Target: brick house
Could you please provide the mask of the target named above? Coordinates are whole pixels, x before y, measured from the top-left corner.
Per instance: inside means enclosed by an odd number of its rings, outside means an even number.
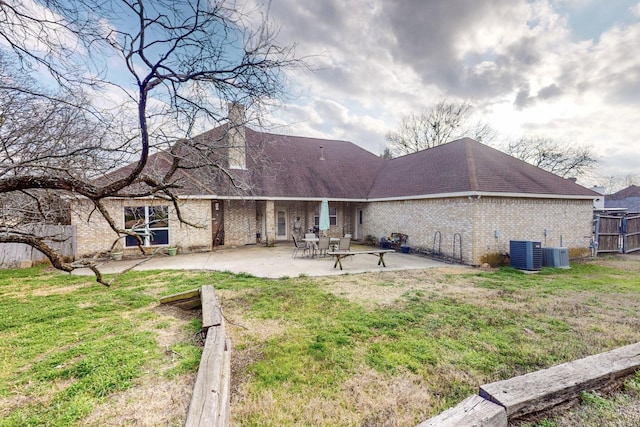
[[[180,177],[180,208],[183,218],[199,227],[181,225],[171,204],[159,198],[110,199],[106,204],[111,216],[126,228],[136,221],[146,224],[145,244],[151,247],[178,246],[182,252],[209,251],[218,245],[233,246],[261,243],[291,242],[293,233],[308,231],[318,224],[319,205],[324,197],[329,201],[331,237],[350,233],[357,240],[376,239],[394,232],[408,234],[411,248],[433,249],[435,241],[443,253],[460,252],[464,264],[498,263],[509,249],[509,240],[537,240],[548,246],[567,246],[572,257],[587,253],[592,231],[592,209],[595,192],[467,138],[398,158],[384,160],[350,142],[263,133],[241,126],[228,129],[222,126],[197,136],[199,142],[229,140],[224,151],[232,177],[239,186],[233,187],[216,170],[193,170]],[[78,256],[108,251],[116,236],[106,223],[90,213],[90,207],[78,202],[74,208],[72,221],[77,227]],[[156,153],[149,158],[147,170],[167,168],[171,161],[164,153]]]

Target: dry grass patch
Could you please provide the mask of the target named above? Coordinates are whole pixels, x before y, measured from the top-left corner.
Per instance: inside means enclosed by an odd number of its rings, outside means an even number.
[[[157,299],[149,296],[150,282],[162,283],[162,273],[131,273],[123,276],[116,286],[106,288],[96,284],[90,278],[64,274],[39,267],[28,270],[0,271],[0,426],[58,425],[63,426],[86,425],[179,425],[183,423],[200,354],[200,349],[192,343],[194,317],[186,313],[158,307]],[[171,286],[180,286],[179,280],[172,280]]]
[[[366,366],[361,366],[356,374],[344,382],[343,391],[350,406],[354,407],[361,416],[357,424],[361,426],[381,426],[416,425],[422,417],[428,414],[428,409],[441,405],[441,398],[436,395],[422,376],[405,371],[395,375],[385,375]]]
[[[487,290],[475,288],[470,280],[464,276],[474,271],[467,267],[453,266],[449,268],[437,268],[425,270],[420,270],[381,272],[339,276],[328,278],[316,278],[310,280],[315,280],[328,291],[338,296],[363,305],[368,308],[394,305],[406,292],[419,291],[432,292],[441,295],[459,296],[472,299],[478,297],[483,298]]]
[[[408,372],[403,372],[396,375],[383,374],[365,366],[361,366],[356,374],[347,378],[338,390],[311,396],[297,392],[297,387],[285,382],[279,390],[269,389],[255,390],[247,386],[241,388],[232,403],[236,410],[232,411],[231,425],[263,425],[278,426],[301,425],[326,426],[391,426],[416,425],[421,418],[419,414],[424,414],[438,402],[439,398],[432,393],[422,377]],[[259,423],[255,417],[255,414],[261,414]],[[242,406],[236,406],[241,400]]]
[[[112,395],[101,404],[95,407],[89,416],[82,420],[81,426],[93,426],[118,427],[123,425],[144,427],[169,426],[183,426],[185,420],[196,376],[190,373],[170,378],[159,376],[145,376],[142,383],[138,384],[126,391]]]

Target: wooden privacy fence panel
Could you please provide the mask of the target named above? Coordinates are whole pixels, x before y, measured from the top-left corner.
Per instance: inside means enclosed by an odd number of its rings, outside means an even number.
[[[621,253],[628,253],[640,250],[640,215],[635,214],[633,215],[609,216],[605,215],[597,215],[595,221],[595,241],[597,242],[596,253],[602,253],[612,252]]]
[[[601,215],[596,217],[595,231],[597,246],[597,252],[621,252],[621,241],[622,217]]]
[[[76,230],[76,225],[40,225],[26,228],[22,231],[45,239],[45,242],[63,256],[70,259],[75,259],[77,247]],[[28,245],[19,243],[0,243],[0,268],[11,268],[18,267],[25,261],[37,262],[47,259],[42,253]]]
[[[640,250],[640,216],[634,216],[632,217],[625,217],[623,221],[623,252],[628,253]]]

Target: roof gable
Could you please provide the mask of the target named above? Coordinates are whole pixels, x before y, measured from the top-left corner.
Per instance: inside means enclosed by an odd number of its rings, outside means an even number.
[[[522,161],[493,148],[468,138],[465,138],[387,161],[377,177],[369,198],[390,198],[473,192],[490,193],[582,196],[595,196],[594,192],[573,182]]]
[[[357,199],[365,199],[383,160],[351,142],[260,133],[247,129],[247,143],[249,147],[262,147],[262,153],[268,164],[266,173],[254,176],[254,192],[266,197]]]
[[[621,200],[633,197],[640,198],[640,186],[632,185],[615,193],[610,195],[606,195],[606,200]]]

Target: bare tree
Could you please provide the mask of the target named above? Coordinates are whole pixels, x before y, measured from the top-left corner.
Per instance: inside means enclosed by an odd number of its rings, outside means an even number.
[[[386,160],[394,158],[390,148],[386,147],[380,155],[379,155],[381,159],[385,159]]]
[[[624,175],[620,175],[600,176],[594,177],[598,183],[604,190],[605,194],[612,194],[617,192],[628,187],[635,185],[640,185],[640,176],[636,174],[628,174]]]
[[[584,147],[572,145],[564,145],[552,139],[539,137],[524,137],[514,141],[509,142],[505,150],[508,154],[560,176],[565,178],[574,177],[578,177],[590,171],[591,168],[596,165],[598,161],[595,155],[589,147]]]
[[[175,190],[180,187],[179,171],[184,168],[208,167],[220,171],[236,185],[233,175],[213,152],[226,140],[223,135],[206,144],[191,139],[202,124],[213,125],[225,120],[228,101],[240,102],[258,114],[269,101],[284,94],[284,69],[304,65],[293,56],[293,46],[279,46],[275,41],[276,31],[265,15],[246,13],[224,0],[197,1],[183,0],[78,0],[71,2],[60,0],[42,0],[31,3],[0,0],[0,46],[5,50],[4,71],[1,76],[2,104],[0,114],[3,150],[0,154],[0,192],[4,206],[11,205],[15,216],[15,203],[40,214],[39,220],[45,221],[46,201],[54,195],[62,198],[77,197],[88,200],[119,236],[137,235],[118,226],[105,207],[104,200],[110,197],[158,196],[174,202],[179,219],[183,220]],[[92,268],[100,283],[107,284],[92,261],[68,263],[43,239],[17,226],[21,221],[5,219],[1,225],[0,242],[16,242],[30,245],[45,254],[56,268],[67,271],[82,267]],[[163,150],[173,161],[162,175],[151,175],[146,167],[151,153]],[[133,160],[132,166],[123,174],[109,174],[110,168]],[[15,77],[30,73],[46,84],[37,84]],[[17,67],[17,73],[7,73],[6,67]],[[24,109],[17,108],[22,100]]]
[[[457,103],[441,101],[432,108],[416,114],[410,114],[402,118],[398,130],[387,133],[386,138],[395,153],[399,155],[408,154],[450,142],[455,139],[467,136],[482,142],[494,135],[494,131],[485,123],[472,123],[472,107],[470,103],[466,102]]]

